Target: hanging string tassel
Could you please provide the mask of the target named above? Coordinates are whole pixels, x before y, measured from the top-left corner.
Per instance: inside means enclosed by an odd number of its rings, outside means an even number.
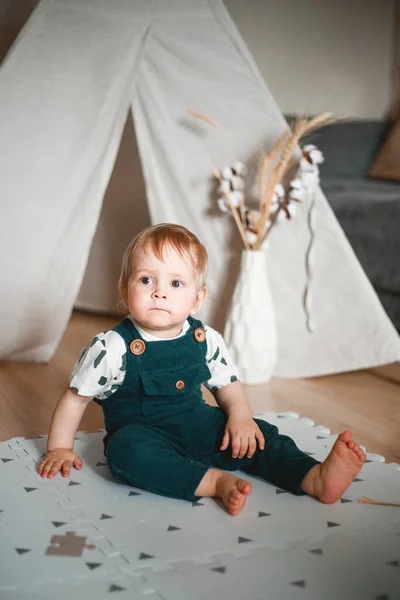
[[[309,210],[307,216],[308,227],[310,234],[309,241],[305,256],[306,280],[305,289],[303,299],[303,303],[306,316],[306,324],[307,330],[311,333],[315,330],[311,320],[310,291],[310,287],[312,275],[311,260],[311,255],[315,234],[313,219],[313,215],[315,203],[315,191],[311,195]]]

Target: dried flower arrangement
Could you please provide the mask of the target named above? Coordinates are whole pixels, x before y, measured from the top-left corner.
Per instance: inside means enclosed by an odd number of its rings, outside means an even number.
[[[323,161],[323,154],[316,146],[309,144],[304,147],[299,160],[293,156],[299,142],[304,136],[336,121],[330,113],[323,113],[311,119],[302,118],[284,132],[267,156],[261,156],[258,169],[258,186],[259,204],[258,208],[251,209],[245,204],[244,179],[248,168],[239,161],[234,161],[232,165],[221,170],[214,166],[213,175],[220,181],[218,205],[221,211],[232,214],[247,250],[260,250],[274,226],[279,222],[294,217],[296,203],[302,202],[306,194],[311,193],[319,182],[319,166]],[[189,111],[190,116],[202,120],[215,127],[222,129],[216,121],[201,113]],[[288,185],[284,183],[286,175],[297,166],[296,176]]]

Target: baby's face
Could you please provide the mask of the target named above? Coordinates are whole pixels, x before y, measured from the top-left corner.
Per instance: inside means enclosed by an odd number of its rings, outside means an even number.
[[[132,274],[128,286],[128,308],[137,323],[146,331],[159,337],[170,338],[179,334],[183,324],[190,314],[195,314],[202,303],[202,292],[198,295],[196,276],[193,264],[189,257],[181,256],[172,246],[165,246],[161,260],[157,258],[150,248],[138,252],[136,256]]]

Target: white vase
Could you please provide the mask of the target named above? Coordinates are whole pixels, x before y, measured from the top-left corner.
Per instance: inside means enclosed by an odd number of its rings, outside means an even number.
[[[233,296],[230,310],[227,319],[224,333],[224,337],[233,359],[237,366],[240,382],[247,384],[257,384],[267,382],[271,377],[277,358],[277,340],[275,316],[270,290],[268,278],[267,256],[265,250],[255,251],[246,251],[242,252],[240,272]]]

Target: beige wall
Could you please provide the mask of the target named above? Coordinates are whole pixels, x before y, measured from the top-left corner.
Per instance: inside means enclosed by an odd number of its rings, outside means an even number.
[[[38,0],[0,0],[0,62],[2,61],[18,33],[28,18],[32,11],[38,3]]]
[[[396,0],[395,7],[395,34],[394,53],[394,57],[395,67],[400,70],[400,0]]]
[[[393,92],[392,77],[394,46],[394,0],[223,0],[253,55],[269,87],[282,111],[286,113],[314,113],[327,110],[340,115],[371,118],[381,117],[390,106]],[[400,0],[395,1],[400,8]]]

